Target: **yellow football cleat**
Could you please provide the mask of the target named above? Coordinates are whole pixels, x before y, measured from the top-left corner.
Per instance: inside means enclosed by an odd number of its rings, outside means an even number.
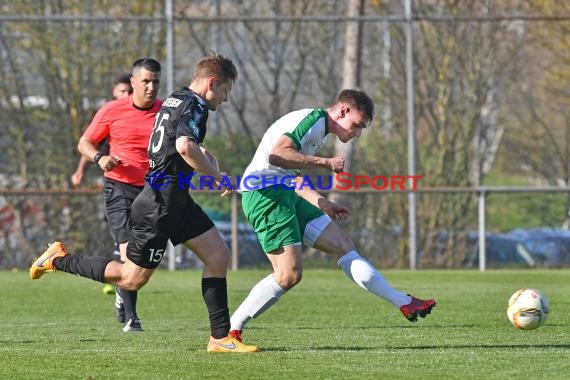
[[[243,343],[234,337],[230,336],[220,339],[210,338],[207,348],[207,352],[233,352],[242,353],[259,352],[259,347],[251,345],[247,345]]]
[[[68,254],[66,249],[62,242],[55,242],[50,244],[45,252],[37,259],[33,263],[29,271],[31,279],[38,279],[46,272],[52,272],[57,269],[53,266],[53,262],[55,258],[62,257]]]

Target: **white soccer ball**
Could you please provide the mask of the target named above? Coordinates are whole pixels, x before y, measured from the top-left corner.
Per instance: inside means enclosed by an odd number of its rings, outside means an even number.
[[[547,298],[538,290],[530,288],[524,288],[515,292],[509,299],[507,309],[507,315],[512,324],[518,329],[531,330],[538,328],[546,321],[549,311],[549,304]]]

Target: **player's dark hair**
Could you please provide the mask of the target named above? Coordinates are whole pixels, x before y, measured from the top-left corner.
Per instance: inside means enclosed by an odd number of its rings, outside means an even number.
[[[370,97],[362,90],[352,89],[343,89],[337,96],[335,103],[344,103],[361,111],[364,118],[370,122],[373,118],[374,114],[374,104]]]
[[[202,58],[196,65],[192,81],[202,78],[208,78],[213,76],[217,78],[222,82],[229,80],[233,81],[237,80],[238,74],[236,67],[230,59],[216,53],[212,52],[210,54]]]
[[[120,73],[115,79],[114,84],[116,85],[121,83],[124,84],[128,84],[130,87],[131,83],[130,81],[131,75],[131,73]]]
[[[161,67],[160,63],[156,60],[152,58],[146,57],[137,60],[133,63],[131,72],[133,72],[138,69],[143,68],[149,71],[156,73],[161,72]]]

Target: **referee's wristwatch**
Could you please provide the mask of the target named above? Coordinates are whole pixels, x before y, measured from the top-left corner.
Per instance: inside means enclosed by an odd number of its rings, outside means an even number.
[[[93,158],[93,161],[98,164],[99,160],[103,157],[103,154],[101,152],[97,152]]]

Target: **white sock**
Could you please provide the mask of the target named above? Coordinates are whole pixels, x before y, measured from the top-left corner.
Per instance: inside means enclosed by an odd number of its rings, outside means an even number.
[[[385,279],[369,262],[359,255],[356,251],[352,250],[341,257],[337,263],[349,278],[361,287],[386,300],[398,308],[411,302],[410,296],[395,289],[390,286]]]
[[[251,290],[247,297],[233,314],[230,319],[231,325],[231,330],[242,330],[245,325],[250,319],[255,318],[261,314],[279,300],[280,297],[286,292],[272,276],[274,275],[270,274],[255,285]]]

